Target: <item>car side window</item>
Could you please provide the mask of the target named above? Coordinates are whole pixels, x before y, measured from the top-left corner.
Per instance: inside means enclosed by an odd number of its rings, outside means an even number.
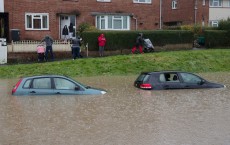
[[[160,74],[160,78],[159,76],[160,82],[180,82],[177,74],[175,73],[166,73],[164,74]]]
[[[184,82],[187,83],[197,83],[201,82],[201,78],[200,78],[197,76],[192,74],[186,73],[181,73],[181,76]]]
[[[51,89],[51,79],[49,78],[37,78],[33,80],[33,88],[36,89]]]
[[[166,82],[165,75],[164,74],[160,74],[160,75],[159,79],[160,77],[160,82]]]
[[[54,84],[56,89],[61,89],[74,90],[76,86],[76,84],[71,81],[68,80],[63,78],[54,78]]]
[[[30,88],[31,79],[28,80],[27,79],[23,86],[23,88],[28,89]]]

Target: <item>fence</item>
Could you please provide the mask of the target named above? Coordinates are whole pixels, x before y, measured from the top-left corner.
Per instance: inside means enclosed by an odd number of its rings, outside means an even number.
[[[28,40],[24,40],[22,41],[18,41],[14,42],[12,41],[11,45],[8,45],[8,52],[36,52],[37,45],[41,44],[41,42],[39,41],[32,41]],[[65,42],[63,41],[58,40],[54,40],[53,46],[53,50],[56,51],[60,52],[71,51],[70,42],[70,41]]]

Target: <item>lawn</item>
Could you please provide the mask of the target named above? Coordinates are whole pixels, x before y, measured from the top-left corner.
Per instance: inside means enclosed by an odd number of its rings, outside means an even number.
[[[45,74],[55,74],[64,75],[72,77],[90,76],[113,75],[133,75],[138,74],[143,71],[151,71],[172,70],[176,70],[194,72],[198,73],[201,72],[230,72],[230,49],[207,49],[205,50],[200,50],[178,51],[158,52],[146,54],[136,54],[112,56],[98,58],[86,58],[74,60],[66,60],[42,63],[20,64],[4,65],[0,66],[0,78],[16,78],[24,76],[38,75]]]

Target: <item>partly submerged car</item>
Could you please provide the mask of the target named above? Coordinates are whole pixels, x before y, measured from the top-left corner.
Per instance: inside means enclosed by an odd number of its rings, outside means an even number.
[[[162,71],[160,72],[142,72],[135,81],[134,84],[134,86],[141,89],[156,90],[175,89],[188,89],[207,88],[221,88],[225,87],[225,85],[214,83],[208,81],[204,79],[199,76],[188,72],[174,71]]]
[[[36,76],[26,77],[19,80],[12,90],[12,95],[59,95],[94,95],[105,94],[106,92],[105,90],[93,88],[90,87],[82,84],[68,77],[63,76],[59,75],[42,75],[40,76]]]

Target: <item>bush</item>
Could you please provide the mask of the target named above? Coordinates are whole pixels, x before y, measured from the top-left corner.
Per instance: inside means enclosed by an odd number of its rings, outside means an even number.
[[[230,46],[230,39],[228,31],[222,30],[208,30],[206,31],[205,32],[205,43],[206,41],[205,46],[208,47],[226,47]]]
[[[228,20],[221,20],[219,23],[219,27],[218,25],[219,30],[225,30],[230,31],[230,18],[226,19]]]
[[[95,31],[98,29],[93,26],[87,23],[81,23],[78,28],[78,32],[80,33],[80,37],[84,31]]]
[[[144,37],[145,38],[149,38],[152,42],[154,46],[163,46],[167,44],[182,44],[191,43],[192,45],[193,37],[193,33],[190,31],[172,30],[168,31],[162,30],[157,30],[155,31],[99,31],[89,32],[83,31],[82,36],[84,43],[88,43],[89,45],[89,50],[98,50],[97,37],[102,33],[104,33],[107,40],[107,43],[105,49],[110,50],[114,50],[131,49],[135,44],[135,40],[139,32],[143,33]]]

